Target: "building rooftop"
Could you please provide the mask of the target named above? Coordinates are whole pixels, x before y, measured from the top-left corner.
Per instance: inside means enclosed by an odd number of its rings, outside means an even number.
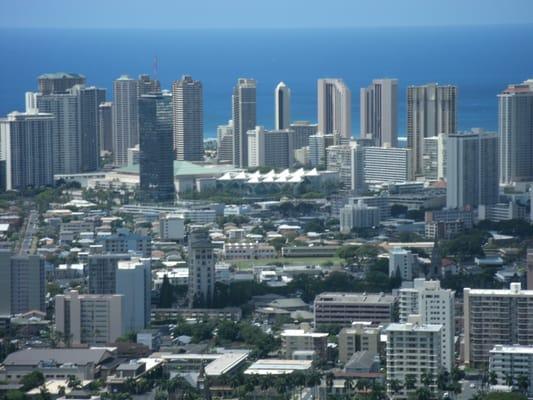
[[[478,289],[464,288],[464,292],[469,294],[471,296],[482,295],[505,296],[533,296],[533,290],[522,290],[520,282],[512,282],[509,289]]]
[[[326,292],[318,295],[315,300],[315,304],[317,301],[324,302],[331,302],[354,303],[382,304],[388,304],[396,302],[396,297],[390,294],[378,293],[357,293],[335,292]]]
[[[287,336],[309,337],[320,338],[327,337],[329,333],[311,332],[307,332],[302,329],[285,329],[281,334],[282,337]]]
[[[73,79],[85,78],[85,76],[77,73],[67,72],[56,72],[54,73],[46,73],[39,76],[38,79],[52,79],[75,78]]]
[[[391,323],[385,328],[385,332],[438,332],[442,330],[442,325],[438,324],[430,324],[396,323]]]
[[[489,351],[491,352],[489,353],[503,353],[524,354],[529,354],[533,355],[533,346],[517,345],[495,345],[493,349]]]
[[[73,349],[26,349],[9,354],[3,362],[4,365],[15,366],[20,365],[29,366],[35,366],[44,361],[52,361],[59,364],[64,364],[69,363],[79,365],[86,365],[90,363],[99,364],[111,356],[109,349],[105,348]]]
[[[299,360],[277,359],[259,359],[254,363],[244,372],[245,374],[272,375],[290,374],[296,371],[304,371],[309,370],[312,366],[312,360]]]
[[[230,171],[234,171],[236,170],[233,166],[223,165],[203,165],[197,164],[187,161],[180,161],[174,160],[174,177],[194,175],[221,175]],[[113,172],[126,174],[139,175],[139,167],[138,163],[133,165],[128,165],[115,170]]]

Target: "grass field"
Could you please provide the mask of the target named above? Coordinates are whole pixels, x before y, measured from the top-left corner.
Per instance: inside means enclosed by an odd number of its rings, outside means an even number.
[[[273,263],[281,263],[291,265],[319,265],[327,262],[331,262],[335,265],[340,265],[344,260],[340,258],[336,257],[304,257],[306,258],[298,257],[281,257],[279,258],[268,259],[250,260],[243,260],[229,261],[227,262],[236,265],[238,269],[249,269],[256,265],[267,265]]]

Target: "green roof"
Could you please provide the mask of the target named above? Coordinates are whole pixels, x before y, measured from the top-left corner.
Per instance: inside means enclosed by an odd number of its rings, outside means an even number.
[[[197,164],[187,161],[180,161],[174,160],[174,176],[203,175],[218,175],[223,174],[229,171],[234,171],[237,169],[230,165],[203,165]],[[116,172],[130,174],[139,174],[139,167],[138,163],[133,165],[129,165],[115,170]]]

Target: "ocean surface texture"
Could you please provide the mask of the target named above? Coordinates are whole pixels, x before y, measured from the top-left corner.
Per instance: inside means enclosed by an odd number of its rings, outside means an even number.
[[[170,88],[171,82],[184,74],[190,74],[204,84],[205,137],[215,137],[216,126],[230,120],[232,88],[238,77],[252,77],[258,81],[258,124],[271,128],[273,123],[273,90],[281,79],[292,89],[292,119],[316,120],[316,79],[323,77],[342,77],[352,90],[353,132],[356,137],[359,131],[359,88],[368,85],[373,78],[390,77],[399,79],[399,134],[404,137],[406,129],[406,86],[433,82],[459,85],[459,125],[461,130],[478,127],[497,131],[497,94],[510,83],[518,83],[533,76],[533,54],[527,44],[533,42],[533,26],[521,26],[442,28],[375,28],[340,30],[180,30],[178,25],[176,30],[0,30],[0,116],[24,108],[24,92],[37,89],[36,78],[40,73],[62,71],[83,73],[87,78],[88,84],[108,88],[108,98],[112,98],[112,81],[123,74],[154,73],[154,58],[157,57],[157,75],[164,88]]]

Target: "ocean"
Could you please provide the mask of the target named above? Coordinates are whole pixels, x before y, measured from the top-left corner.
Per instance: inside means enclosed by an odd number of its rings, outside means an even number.
[[[24,92],[36,89],[38,74],[61,71],[83,73],[87,78],[87,83],[108,89],[108,98],[112,98],[112,81],[124,73],[134,77],[142,73],[154,74],[154,60],[157,56],[157,75],[164,88],[170,88],[172,82],[187,73],[204,83],[204,136],[216,137],[216,127],[231,118],[231,90],[239,76],[255,78],[258,82],[257,103],[257,123],[272,128],[274,104],[273,92],[277,83],[282,80],[292,89],[292,120],[316,120],[316,79],[324,77],[343,78],[352,91],[352,116],[354,137],[359,133],[359,88],[366,86],[375,78],[389,77],[399,79],[399,135],[404,137],[406,129],[406,86],[433,82],[459,85],[459,128],[465,130],[475,126],[497,131],[497,94],[510,83],[518,83],[533,76],[533,53],[530,45],[533,41],[533,25],[429,28],[374,28],[323,30],[125,30],[0,29],[0,116],[24,108]]]

